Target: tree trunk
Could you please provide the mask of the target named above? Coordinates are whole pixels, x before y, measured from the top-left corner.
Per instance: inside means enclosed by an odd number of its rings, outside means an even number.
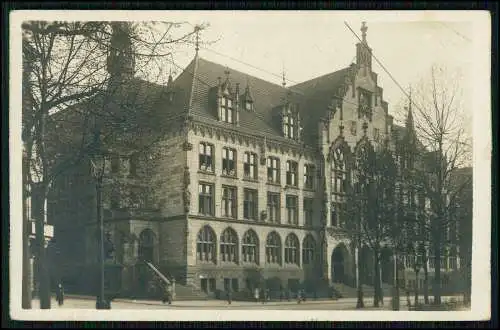
[[[360,277],[360,261],[359,263],[360,249],[356,247],[356,252],[355,256],[356,260],[355,259],[356,265],[356,271],[357,297],[357,301],[356,308],[361,309],[359,308],[364,308],[363,293],[362,285],[362,281]]]
[[[379,307],[379,303],[383,305],[383,295],[381,283],[380,262],[380,256],[378,251],[374,251],[374,269],[375,273],[374,282],[374,307]]]
[[[23,215],[23,260],[22,283],[22,309],[30,309],[32,308],[31,275],[31,256],[29,240],[30,240],[31,224],[28,216],[27,207]],[[27,204],[27,199],[24,199],[24,203]]]
[[[427,262],[428,262],[427,258],[424,258],[423,271],[424,269],[424,289],[423,287],[424,293],[424,302],[425,304],[429,304],[429,297],[428,293],[429,291],[428,272],[428,266]]]
[[[434,297],[434,302],[437,306],[441,304],[441,259],[440,252],[441,254],[440,244],[436,244],[437,246],[434,250],[435,258],[434,287],[433,285]]]
[[[415,271],[416,278],[415,289],[415,298],[414,305],[417,306],[419,302],[419,271],[417,268]]]
[[[38,254],[38,282],[40,305],[40,309],[51,309],[50,280],[48,262],[46,255],[45,243],[44,228],[47,223],[47,204],[48,186],[44,181],[43,186],[42,195],[41,197],[43,201],[42,213],[36,221],[36,234]]]

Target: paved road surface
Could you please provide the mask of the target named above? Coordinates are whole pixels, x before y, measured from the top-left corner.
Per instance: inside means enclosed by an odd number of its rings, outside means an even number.
[[[295,301],[273,302],[268,302],[264,304],[252,302],[234,302],[230,305],[225,301],[219,300],[197,301],[175,301],[170,305],[163,304],[159,301],[130,300],[120,299],[113,301],[111,305],[112,309],[133,309],[137,310],[172,309],[234,309],[257,310],[261,309],[284,310],[350,310],[355,309],[356,303],[356,298],[344,298],[335,301],[331,300],[309,300],[304,303],[299,304]],[[77,297],[66,297],[63,306],[58,306],[57,302],[53,298],[51,308],[56,309],[62,308],[69,309],[95,309],[95,299],[91,297],[87,298]],[[391,298],[387,296],[384,300],[384,307],[373,308],[373,298],[365,298],[364,302],[367,310],[391,310]],[[401,297],[401,310],[408,310],[407,306],[406,297]],[[39,308],[39,302],[36,298],[32,305],[33,310]],[[443,297],[444,302],[452,297]]]

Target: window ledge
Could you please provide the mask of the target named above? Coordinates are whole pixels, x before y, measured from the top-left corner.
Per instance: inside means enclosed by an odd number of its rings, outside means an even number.
[[[286,184],[288,185],[285,185],[286,190],[287,189],[290,189],[299,190],[299,187],[298,186],[290,185]]]
[[[215,175],[215,172],[214,171],[198,170],[199,175],[200,174]]]
[[[220,177],[232,179],[237,179],[239,178],[235,175],[233,175],[221,174]]]
[[[258,179],[256,179],[249,177],[244,176],[242,179],[244,181],[253,182],[257,183],[259,182]]]
[[[278,182],[272,182],[268,181],[266,184],[268,185],[277,186],[281,187],[281,184]]]
[[[208,214],[198,213],[197,215],[201,217],[205,217],[208,218],[216,216],[213,214]]]

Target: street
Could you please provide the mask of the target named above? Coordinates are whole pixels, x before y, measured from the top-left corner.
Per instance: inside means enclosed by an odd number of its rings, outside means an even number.
[[[229,305],[225,300],[189,301],[175,301],[170,305],[164,304],[160,301],[119,299],[113,301],[111,305],[111,309],[132,309],[136,310],[175,309],[199,309],[203,310],[210,309],[234,309],[257,310],[261,309],[270,310],[355,310],[356,302],[356,298],[345,298],[337,300],[309,300],[300,304],[295,300],[282,302],[276,301],[263,303],[234,301]],[[95,300],[91,297],[66,297],[64,301],[64,305],[59,306],[53,297],[51,307],[54,309],[95,309]],[[376,308],[373,307],[373,298],[364,298],[365,310],[391,310],[391,298],[387,296],[384,300],[384,306]],[[406,298],[402,296],[400,302],[401,310],[408,310]],[[34,298],[32,306],[33,309],[39,309],[39,301]],[[453,298],[451,297],[443,297],[443,302]]]

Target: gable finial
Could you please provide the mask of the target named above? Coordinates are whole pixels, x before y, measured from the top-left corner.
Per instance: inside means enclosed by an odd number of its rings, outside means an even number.
[[[363,20],[361,30],[362,34],[362,38],[363,42],[366,42],[366,33],[368,29],[366,25],[366,22],[364,21]]]
[[[282,85],[285,89],[286,86],[286,82],[285,71],[284,63],[283,62],[282,73]]]

